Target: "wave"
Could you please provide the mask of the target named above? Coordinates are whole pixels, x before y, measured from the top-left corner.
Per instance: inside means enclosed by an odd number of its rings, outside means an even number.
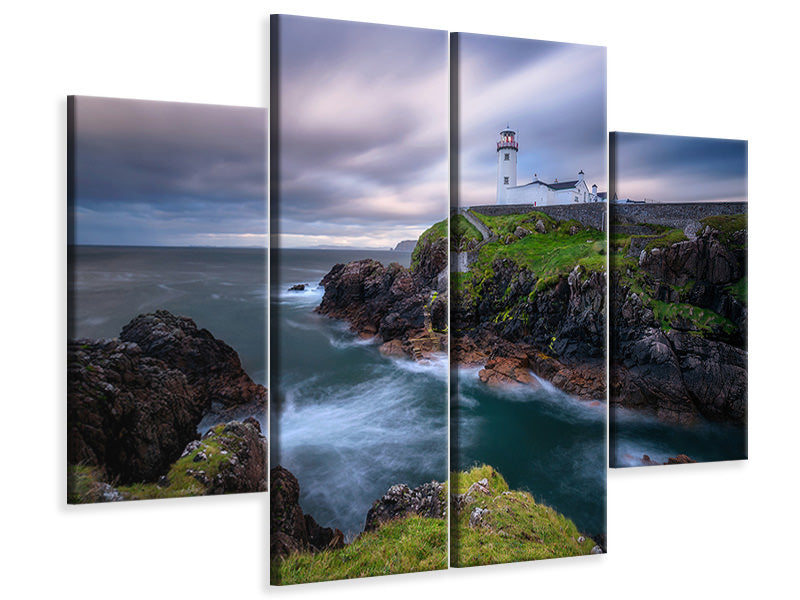
[[[393,361],[366,367],[370,374],[364,381],[335,382],[329,373],[290,383],[281,389],[283,400],[278,417],[279,452],[281,462],[298,477],[302,491],[301,506],[323,525],[339,527],[352,536],[363,529],[364,518],[373,501],[378,498],[393,484],[404,483],[412,487],[433,479],[446,477],[446,386],[439,385],[440,394],[431,393],[429,378],[400,377]]]
[[[429,358],[421,361],[416,361],[409,358],[388,357],[394,366],[402,371],[414,374],[423,374],[431,376],[446,382],[449,374],[448,367],[449,362],[447,353],[436,353]]]

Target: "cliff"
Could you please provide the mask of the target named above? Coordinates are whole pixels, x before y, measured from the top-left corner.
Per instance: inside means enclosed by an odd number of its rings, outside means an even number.
[[[416,245],[416,240],[405,240],[400,242],[392,249],[396,252],[412,252]]]
[[[270,576],[272,583],[282,585],[420,571],[446,568],[447,546],[446,524],[447,504],[446,484],[430,482],[413,489],[403,484],[394,485],[379,499],[375,501],[367,514],[364,531],[347,545],[341,530],[319,526],[311,515],[304,514],[298,503],[300,489],[297,480],[288,470],[278,466],[271,469]]]
[[[746,271],[747,221],[745,215],[712,215],[701,219],[697,225],[681,230],[655,224],[639,224],[634,232],[621,228],[611,241],[611,267],[612,352],[611,401],[617,405],[648,410],[665,420],[688,423],[702,418],[741,424],[746,422],[747,356],[747,284]]]
[[[558,221],[539,211],[535,212],[493,215],[477,215],[490,230],[493,237],[478,248],[476,258],[466,271],[454,274],[452,323],[454,331],[453,359],[461,365],[484,365],[480,378],[488,383],[531,383],[530,370],[570,393],[588,399],[602,398],[605,394],[605,237],[602,232],[573,220]]]
[[[389,355],[406,355],[416,359],[424,358],[434,353],[447,351],[447,237],[447,222],[443,221],[434,225],[421,235],[413,251],[410,269],[393,262],[386,267],[378,261],[369,259],[334,265],[320,282],[325,291],[322,301],[315,310],[321,314],[348,321],[354,331],[363,337],[376,337],[382,342],[381,351]]]
[[[577,529],[574,523],[551,508],[536,502],[529,493],[510,489],[502,476],[490,466],[482,465],[469,471],[450,474],[453,487],[451,529],[452,543],[451,566],[461,567],[604,553],[603,547]]]
[[[241,423],[230,423],[225,430],[211,431],[198,443],[197,426],[212,408],[250,407],[254,411],[266,409],[266,389],[253,382],[243,370],[235,351],[189,319],[161,311],[137,317],[124,327],[118,340],[69,340],[67,353],[68,373],[67,411],[68,419],[68,462],[70,466],[70,501],[97,501],[97,494],[91,493],[103,482],[111,482],[118,487],[159,482],[160,488],[149,490],[156,496],[180,492],[170,482],[182,478],[171,472],[175,463],[189,455],[198,474],[187,493],[216,493],[264,490],[264,473],[266,462],[266,443],[257,422],[251,419]],[[141,488],[122,497],[149,497]]]

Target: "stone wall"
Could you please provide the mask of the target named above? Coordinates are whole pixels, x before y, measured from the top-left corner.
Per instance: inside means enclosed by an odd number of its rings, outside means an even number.
[[[730,202],[726,203],[695,203],[611,204],[610,222],[624,224],[648,223],[684,229],[688,225],[708,216],[740,214],[747,212],[747,202]]]
[[[582,203],[547,206],[536,206],[528,204],[514,205],[488,205],[471,207],[471,211],[490,216],[495,216],[524,213],[534,211],[540,211],[557,220],[566,220],[575,219],[585,226],[589,226],[602,231],[605,229],[607,203]]]

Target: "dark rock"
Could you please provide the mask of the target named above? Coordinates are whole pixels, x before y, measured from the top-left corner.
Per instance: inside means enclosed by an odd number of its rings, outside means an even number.
[[[707,229],[693,241],[679,242],[663,248],[656,248],[642,254],[639,263],[640,268],[667,284],[681,286],[692,280],[699,280],[714,284],[723,284],[732,283],[741,278],[744,273],[738,256],[730,249],[717,239],[717,232]]]
[[[665,464],[686,464],[695,463],[698,462],[690,458],[684,454],[680,454],[675,457],[669,457]]]
[[[220,463],[218,471],[210,482],[206,494],[240,493],[266,491],[267,440],[261,433],[259,422],[251,417],[242,422],[231,422],[213,429],[203,438],[205,442],[216,444],[227,459]]]
[[[289,289],[289,291],[304,291],[306,286],[305,284],[294,284],[296,285],[292,285]]]
[[[158,480],[181,455],[197,436],[197,427],[212,401],[263,405],[266,400],[266,388],[253,383],[241,368],[238,356],[232,349],[205,330],[198,330],[193,321],[164,311],[139,316],[125,327],[120,340],[78,340],[68,342],[68,463],[102,467],[107,477],[126,483]]]
[[[156,481],[180,455],[185,445],[196,437],[196,426],[202,414],[192,389],[183,373],[158,359],[144,356],[137,345],[114,340],[106,341],[79,340],[68,343],[68,463],[73,464],[89,464],[103,468],[108,476],[124,483],[139,481]]]
[[[745,254],[746,232],[736,232],[736,242],[723,241],[719,231],[706,227],[694,235],[694,239],[647,251],[641,250],[638,273],[628,270],[627,277],[635,276],[650,290],[655,300],[681,304],[680,309],[663,324],[655,319],[653,311],[644,306],[638,295],[628,288],[619,272],[611,270],[610,295],[614,324],[611,328],[611,401],[617,405],[646,410],[667,421],[690,423],[701,419],[746,424],[747,356],[745,346],[747,335],[747,308],[730,292],[730,285],[738,282],[745,273]],[[730,322],[709,320],[710,310]]]
[[[265,387],[254,383],[242,368],[238,355],[232,348],[205,329],[198,329],[193,320],[175,315],[163,310],[138,316],[123,328],[120,337],[121,341],[137,343],[143,355],[161,360],[171,368],[181,371],[195,391],[197,403],[202,412],[208,410],[213,400],[228,406],[252,402],[255,397],[266,398]]]
[[[304,552],[315,552],[326,549],[336,549],[344,546],[344,536],[340,530],[322,527],[309,515],[304,515],[299,505],[299,483],[292,473],[277,465],[270,470],[270,553],[272,559],[293,553]]]
[[[430,353],[446,351],[447,335],[447,302],[446,285],[447,247],[445,238],[432,241],[426,239],[417,250],[415,268],[407,269],[396,263],[385,266],[375,260],[367,259],[336,265],[327,273],[320,283],[325,289],[325,294],[316,311],[331,317],[348,321],[354,331],[363,337],[377,336],[383,343],[384,353],[394,355],[399,350],[413,358],[426,358]]]
[[[398,484],[393,486],[378,500],[374,502],[367,515],[364,531],[371,531],[376,529],[384,523],[413,514],[424,517],[437,518],[444,518],[446,514],[446,506],[443,500],[444,490],[444,484],[433,481],[421,485],[413,490],[404,484]]]

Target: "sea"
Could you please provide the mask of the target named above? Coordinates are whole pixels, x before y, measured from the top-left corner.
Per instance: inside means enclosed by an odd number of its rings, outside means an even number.
[[[642,455],[647,454],[654,462],[665,463],[668,458],[683,454],[698,462],[705,462],[747,459],[747,429],[742,425],[710,422],[701,419],[697,423],[686,425],[665,422],[648,413],[614,406],[610,411],[611,455],[611,465],[615,467],[631,467],[642,466]]]
[[[540,386],[536,389],[526,386],[488,387],[478,379],[479,369],[461,368],[454,372],[451,385],[454,391],[451,409],[451,460],[453,469],[466,470],[474,465],[489,464],[502,474],[512,489],[529,491],[537,502],[550,506],[571,519],[582,532],[591,535],[606,533],[606,407],[601,399],[593,401],[579,400],[561,391],[545,380],[537,377]]]
[[[405,484],[412,488],[431,480],[445,481],[448,474],[447,438],[448,372],[446,355],[425,363],[381,356],[376,342],[359,338],[345,322],[314,313],[325,291],[318,283],[335,264],[366,258],[409,265],[411,254],[407,252],[359,250],[273,249],[271,292],[271,466],[280,465],[292,472],[300,484],[300,507],[322,525],[341,529],[350,540],[363,530],[368,509],[394,484]],[[288,291],[295,284],[305,284],[305,291]]]
[[[117,338],[123,326],[138,315],[162,309],[193,319],[199,328],[204,328],[229,345],[238,353],[244,369],[256,383],[267,385],[267,252],[262,248],[89,246],[72,246],[69,270],[69,336],[73,338]],[[266,432],[266,414],[256,414],[263,428]]]

